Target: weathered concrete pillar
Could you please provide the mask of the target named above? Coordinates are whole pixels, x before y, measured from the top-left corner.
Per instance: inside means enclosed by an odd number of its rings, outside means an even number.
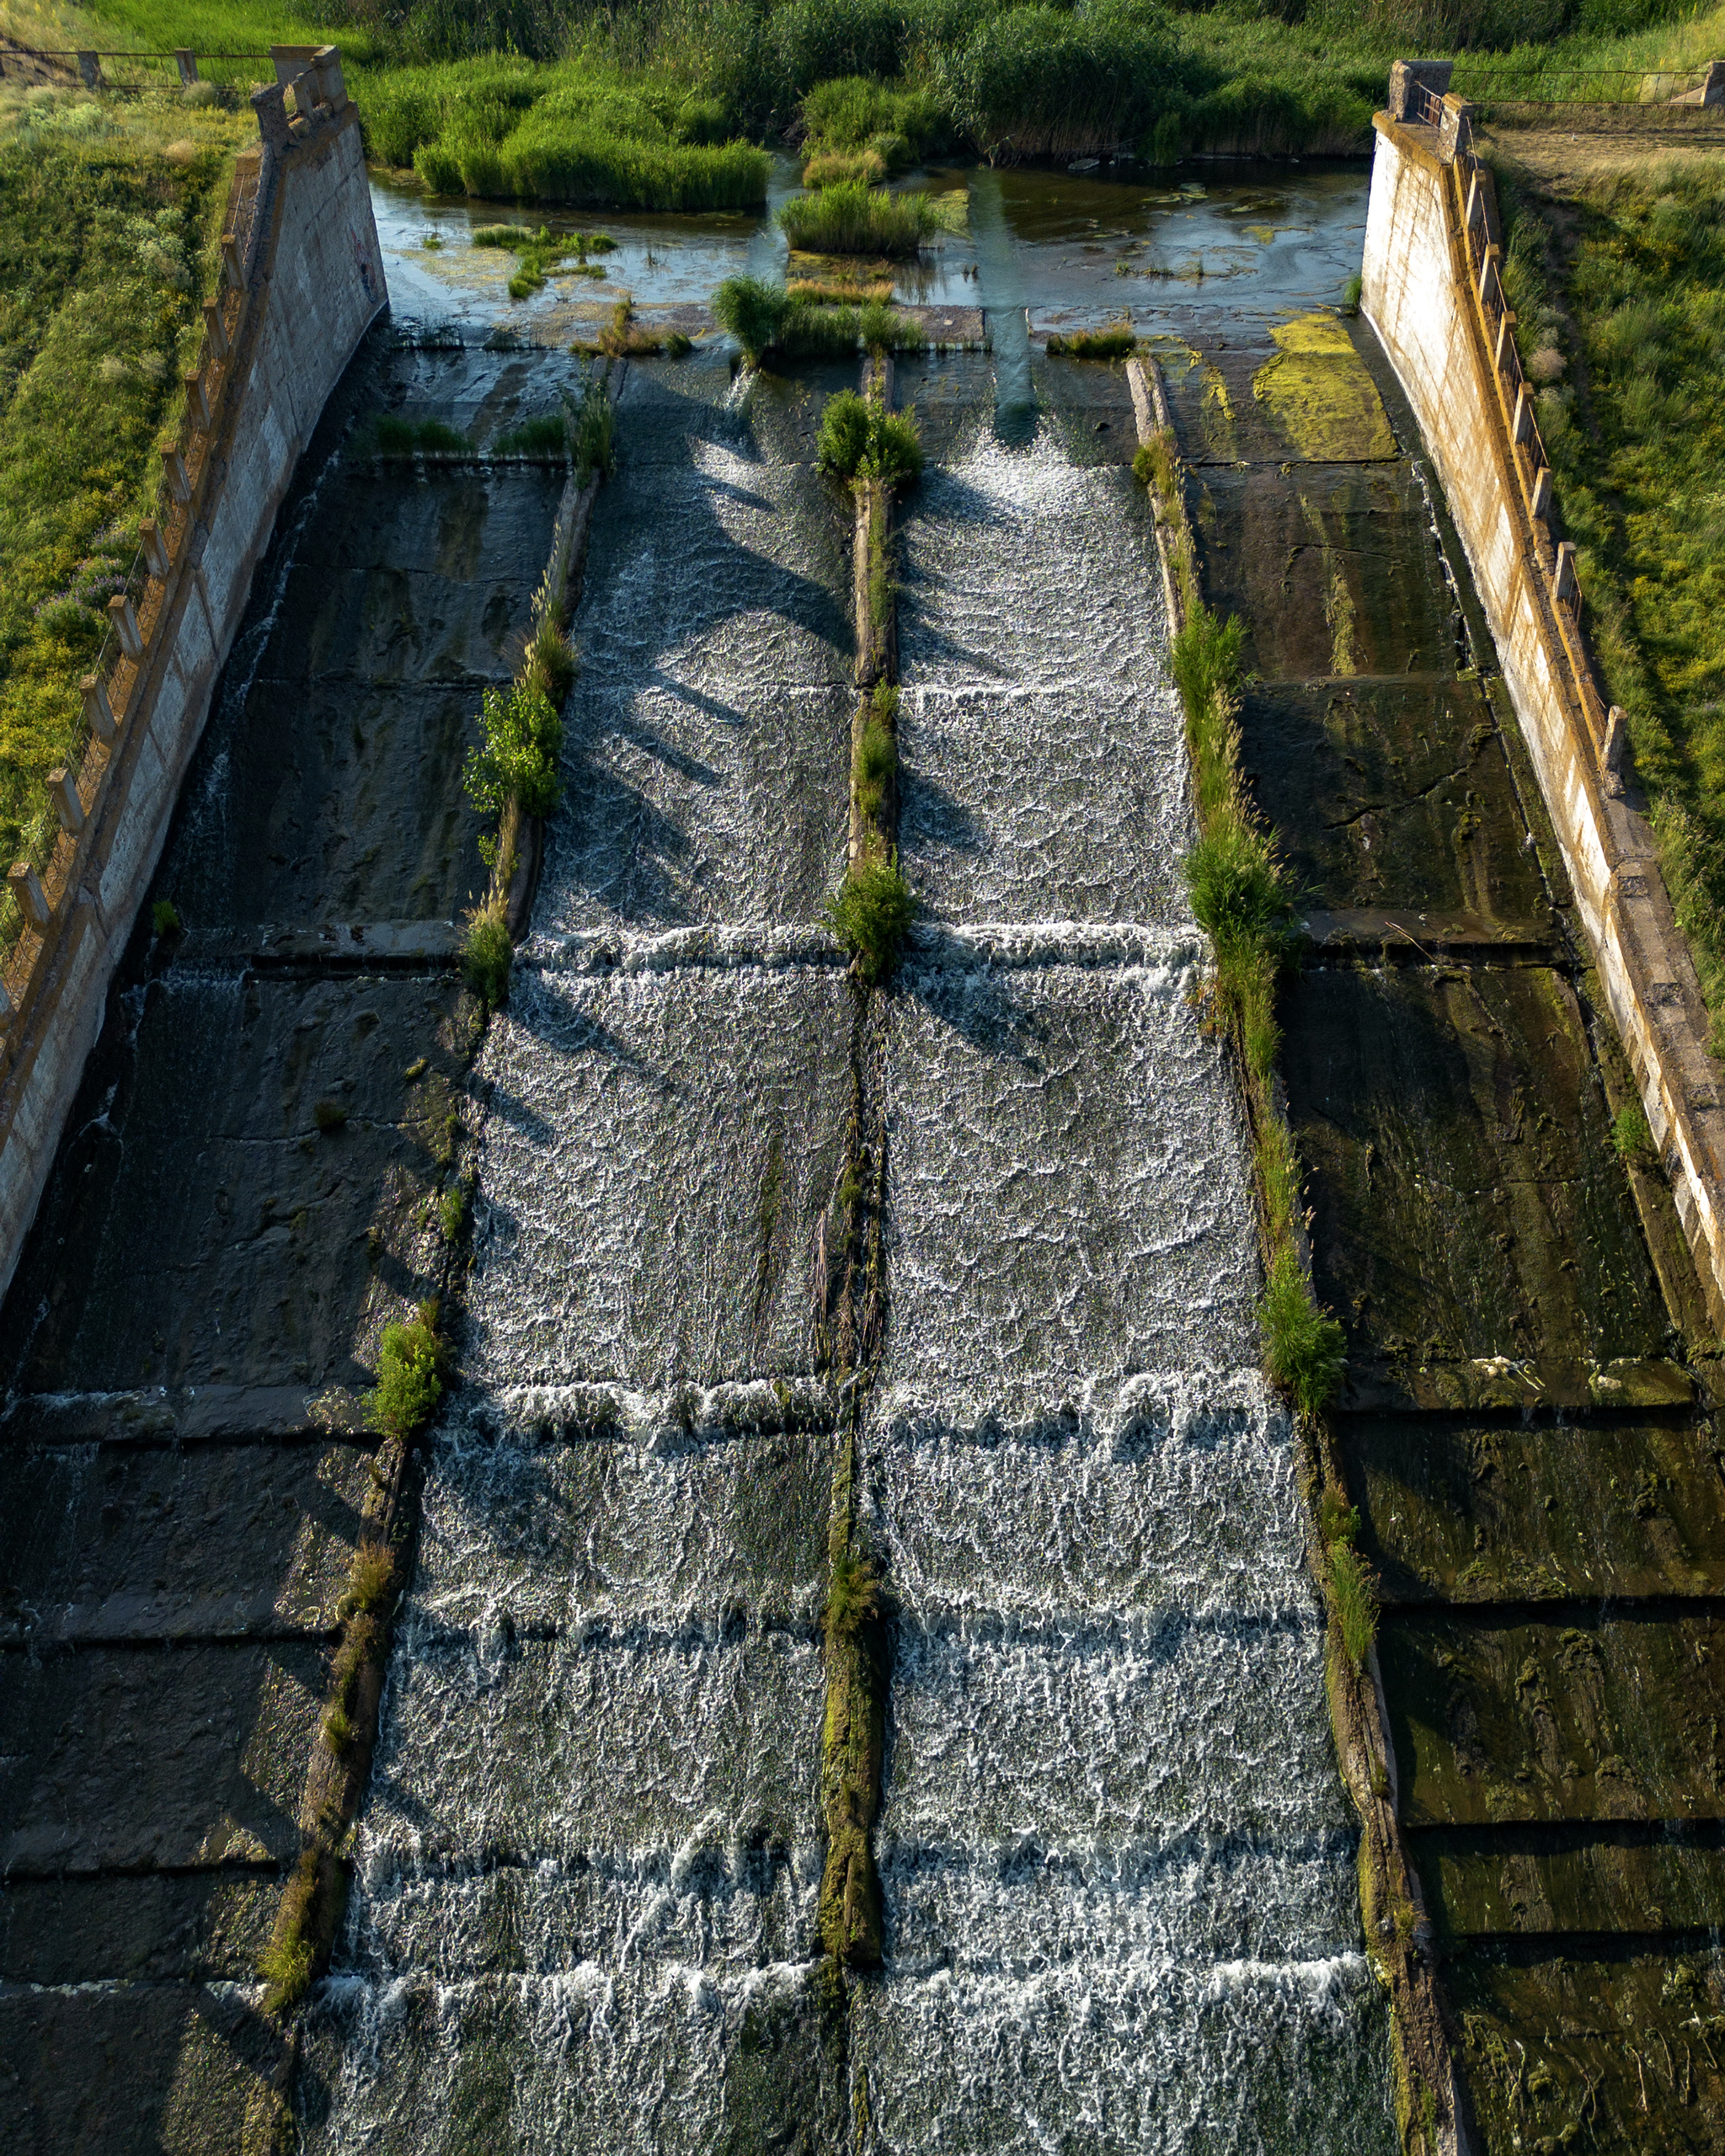
[[[93,89],[99,87],[101,83],[100,57],[97,52],[80,51],[77,56],[77,62],[81,80],[86,88]]]
[[[195,427],[200,432],[208,432],[211,424],[211,411],[202,373],[199,371],[188,373],[184,376],[189,415]]]
[[[80,686],[85,716],[93,734],[104,745],[111,745],[116,737],[118,728],[105,686],[99,675],[93,674],[83,676]]]
[[[1529,392],[1525,382],[1518,387],[1512,424],[1512,440],[1519,446],[1525,441],[1531,429],[1531,410]]]
[[[1420,101],[1409,96],[1417,87],[1440,100],[1447,92],[1453,72],[1453,61],[1397,61],[1391,67],[1389,91],[1389,111],[1391,118],[1404,121],[1418,117],[1409,110],[1410,101],[1417,106]]]
[[[1478,280],[1478,293],[1482,302],[1487,299],[1493,282],[1498,279],[1502,253],[1501,248],[1495,244],[1490,244],[1485,248]]]
[[[1716,60],[1709,63],[1701,88],[1701,102],[1703,107],[1717,109],[1725,107],[1725,61]]]
[[[291,141],[291,125],[286,110],[284,86],[279,82],[252,93],[251,102],[259,125],[260,136],[266,149],[280,155],[290,147]]]
[[[217,361],[225,358],[231,346],[222,318],[222,310],[219,300],[210,300],[202,303],[206,348],[211,358]]]
[[[124,655],[135,663],[142,659],[144,647],[140,630],[130,598],[122,593],[111,597],[109,602],[109,623],[115,629]]]
[[[51,917],[45,892],[35,867],[28,861],[19,861],[8,870],[7,880],[27,921],[39,931],[45,930]]]
[[[1451,163],[1471,148],[1472,104],[1452,93],[1443,98],[1439,125],[1439,151],[1446,162]]]
[[[312,62],[318,81],[320,101],[328,104],[333,113],[339,111],[348,101],[338,48],[331,44],[318,49]]]
[[[191,491],[190,478],[180,448],[175,441],[163,440],[158,446],[163,465],[165,479],[173,499],[183,504],[190,501]]]
[[[1506,360],[1513,350],[1513,334],[1519,318],[1514,311],[1506,308],[1500,316],[1493,354],[1494,365],[1501,373]]]
[[[245,289],[245,273],[243,256],[238,235],[232,232],[224,232],[222,237],[224,277],[230,288],[243,294]]]
[[[139,529],[140,542],[148,571],[154,577],[165,580],[169,572],[169,556],[158,525],[154,518],[141,520]]]
[[[1554,586],[1557,598],[1566,604],[1573,602],[1579,595],[1574,565],[1576,549],[1573,543],[1566,541],[1558,544],[1554,576]]]
[[[63,829],[74,836],[80,832],[87,818],[74,774],[66,767],[59,767],[47,774],[46,785],[57,816]]]
[[[1628,748],[1626,714],[1622,707],[1614,705],[1610,707],[1605,739],[1601,750],[1601,762],[1609,777],[1621,781],[1622,768]]]
[[[190,49],[176,49],[174,54],[182,85],[188,87],[196,83],[199,78],[195,54]]]
[[[1552,477],[1549,467],[1541,467],[1535,478],[1532,491],[1530,509],[1532,516],[1537,520],[1549,518],[1552,496]]]

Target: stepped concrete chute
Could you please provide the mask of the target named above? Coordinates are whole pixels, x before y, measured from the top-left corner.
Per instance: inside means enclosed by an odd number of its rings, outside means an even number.
[[[348,98],[332,47],[287,56],[281,82],[255,97],[262,142],[241,157],[229,211],[223,292],[207,309],[205,353],[184,440],[172,450],[162,526],[146,533],[149,574],[136,609],[120,622],[120,658],[111,679],[88,693],[90,739],[75,765],[80,827],[64,835],[45,875],[41,920],[28,922],[5,968],[9,1017],[0,1041],[0,1289],[11,1279],[102,1018],[104,999],[158,857],[280,508],[331,393],[387,296],[366,179],[358,109]]]

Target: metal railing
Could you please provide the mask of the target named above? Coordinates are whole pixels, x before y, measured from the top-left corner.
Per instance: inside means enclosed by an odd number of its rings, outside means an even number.
[[[216,296],[204,304],[206,333],[199,367],[185,377],[186,409],[178,433],[159,443],[163,472],[156,517],[141,522],[139,542],[119,590],[108,601],[108,626],[93,667],[80,683],[83,707],[62,767],[48,776],[48,804],[35,822],[0,894],[0,1026],[8,1022],[24,1000],[45,944],[65,900],[77,863],[81,834],[99,805],[100,793],[127,728],[142,676],[187,553],[201,482],[223,420],[254,293],[264,153],[260,147],[240,154],[230,191],[222,238],[222,268]]]

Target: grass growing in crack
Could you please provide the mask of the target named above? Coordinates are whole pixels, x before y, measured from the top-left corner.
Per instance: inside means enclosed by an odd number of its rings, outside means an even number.
[[[1621,1160],[1646,1169],[1655,1163],[1658,1156],[1653,1138],[1645,1114],[1639,1106],[1626,1105],[1616,1111],[1612,1121],[1610,1134],[1613,1148]]]
[[[440,1202],[439,1211],[440,1225],[444,1241],[451,1245],[457,1243],[464,1232],[467,1223],[469,1193],[463,1184],[457,1182],[446,1190]]]
[[[1319,1309],[1292,1245],[1285,1244],[1274,1256],[1258,1314],[1264,1342],[1266,1365],[1270,1377],[1304,1414],[1316,1414],[1334,1396],[1345,1362],[1343,1331],[1339,1321]]]
[[[265,1986],[264,2003],[265,2012],[278,2016],[290,2010],[302,1999],[310,1987],[315,1954],[312,1929],[313,1909],[319,1887],[320,1860],[316,1849],[304,1849],[284,1892],[272,1939],[259,1957],[259,1970]]]
[[[611,322],[591,344],[578,343],[571,349],[613,358],[665,355],[672,358],[681,357],[692,349],[692,339],[678,329],[645,326],[634,321],[633,300],[626,296],[616,302]]]
[[[872,822],[878,820],[884,801],[886,788],[895,773],[897,763],[896,741],[889,720],[879,710],[879,698],[877,691],[874,706],[863,724],[858,744],[854,776],[857,803],[863,815]],[[897,691],[889,691],[895,702]]]
[[[152,910],[153,932],[158,938],[163,939],[179,933],[182,924],[178,910],[169,899],[163,899],[154,901]]]
[[[829,921],[841,945],[851,954],[860,977],[870,985],[878,985],[892,972],[916,910],[916,900],[901,872],[895,851],[888,859],[867,858],[851,864],[839,891],[828,905]]]
[[[356,1546],[350,1564],[348,1583],[338,1609],[343,1618],[373,1615],[387,1604],[394,1587],[397,1569],[395,1554],[387,1544],[367,1539]],[[391,1433],[403,1437],[407,1433],[398,1431]],[[432,1395],[430,1403],[434,1406],[437,1395]],[[429,1416],[430,1405],[424,1411]]]
[[[1376,1634],[1378,1609],[1371,1573],[1350,1543],[1339,1540],[1328,1546],[1327,1559],[1329,1584],[1344,1648],[1357,1670],[1363,1668]]]
[[[490,445],[490,454],[499,456],[515,456],[552,458],[567,457],[571,451],[568,419],[561,414],[541,414],[499,435]]]
[[[386,1326],[380,1348],[377,1385],[366,1398],[370,1426],[403,1444],[409,1442],[427,1425],[443,1394],[444,1348],[437,1329],[437,1305],[432,1300],[422,1305],[414,1320]],[[358,1608],[371,1606],[361,1599],[353,1605]],[[393,1567],[393,1559],[386,1550],[383,1554]]]
[[[412,456],[422,454],[460,455],[472,452],[473,446],[470,439],[437,418],[413,422],[397,414],[379,414],[372,424],[371,438],[376,455],[388,458]]]
[[[352,1745],[355,1732],[351,1717],[343,1707],[336,1704],[327,1710],[320,1724],[320,1735],[325,1748],[337,1758],[344,1758]]]
[[[500,1009],[507,1000],[513,953],[505,894],[494,892],[467,915],[462,953],[463,977],[489,1012]]]
[[[573,645],[553,612],[542,614],[527,649],[525,670],[535,686],[542,689],[553,707],[559,709],[566,700],[579,669]]]
[[[879,1613],[881,1583],[878,1571],[869,1560],[845,1549],[832,1558],[823,1625],[829,1642],[852,1641],[860,1630]]]

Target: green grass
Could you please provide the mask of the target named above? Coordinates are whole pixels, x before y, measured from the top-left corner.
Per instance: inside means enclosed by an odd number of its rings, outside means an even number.
[[[422,1430],[436,1408],[443,1390],[444,1348],[437,1330],[435,1304],[426,1304],[412,1321],[387,1326],[380,1346],[377,1385],[367,1398],[371,1425],[387,1436],[406,1444]]]
[[[1095,331],[1081,330],[1069,335],[1053,333],[1047,340],[1047,351],[1052,355],[1096,360],[1111,360],[1130,357],[1136,347],[1136,334],[1129,321]]]
[[[885,979],[897,963],[904,939],[916,915],[916,901],[894,856],[887,860],[866,859],[851,865],[839,891],[829,904],[829,919],[840,942],[852,956],[860,979],[872,986]]]
[[[802,100],[801,116],[805,156],[804,184],[814,188],[847,181],[879,181],[952,141],[952,131],[936,99],[927,89],[902,90],[866,76],[841,76],[818,83]]]
[[[873,1564],[846,1550],[832,1558],[824,1618],[824,1629],[830,1641],[851,1640],[879,1614],[881,1582]]]
[[[1567,221],[1574,239],[1560,248],[1530,189],[1500,171],[1507,241],[1503,277],[1554,477],[1559,533],[1573,540],[1588,622],[1610,700],[1627,711],[1636,772],[1647,790],[1665,874],[1679,921],[1690,939],[1709,1011],[1712,1052],[1725,1054],[1725,424],[1717,392],[1725,351],[1725,161],[1664,166],[1651,157],[1638,171],[1602,179],[1587,189]]]
[[[1330,1402],[1339,1385],[1344,1362],[1343,1333],[1339,1321],[1316,1309],[1310,1285],[1290,1245],[1285,1245],[1274,1256],[1258,1311],[1268,1373],[1303,1414],[1315,1415]]]
[[[1363,1668],[1376,1634],[1378,1607],[1370,1572],[1349,1543],[1338,1540],[1328,1546],[1328,1582],[1344,1649],[1356,1668]]]
[[[549,702],[558,710],[566,700],[579,670],[576,654],[568,636],[553,613],[547,612],[541,617],[527,650],[523,678],[543,691]]]
[[[1657,1162],[1657,1150],[1646,1115],[1638,1106],[1626,1105],[1617,1111],[1613,1118],[1610,1132],[1612,1146],[1620,1160],[1647,1169]]]
[[[713,294],[714,313],[721,326],[734,336],[751,366],[767,361],[852,357],[862,348],[896,351],[922,350],[927,343],[926,334],[916,321],[876,301],[860,306],[828,305],[793,296],[781,286],[752,277],[735,277],[721,283]]]
[[[852,180],[830,185],[784,204],[777,219],[792,248],[816,253],[863,255],[889,259],[916,255],[927,238],[942,228],[941,213],[931,196],[920,194],[895,194]]]
[[[462,956],[463,976],[489,1011],[500,1009],[507,1000],[513,950],[504,894],[495,893],[473,910],[467,919]]]
[[[414,422],[396,414],[378,414],[371,425],[371,440],[376,454],[387,457],[409,457],[423,454],[442,455],[472,454],[472,440],[442,420],[433,418]]]
[[[164,939],[179,933],[182,925],[178,909],[171,900],[162,899],[153,902],[152,911],[152,930],[158,938]]]
[[[157,512],[161,470],[156,440],[176,428],[184,406],[181,374],[196,363],[201,344],[200,300],[216,287],[219,233],[241,123],[167,99],[148,110],[69,92],[24,100],[8,86],[0,95],[0,853],[45,862],[57,830],[42,780],[82,742],[81,676],[93,665],[107,631],[107,598],[120,589],[136,556],[139,518]]]
[[[542,414],[503,432],[494,439],[489,447],[494,456],[517,456],[565,459],[570,452],[569,425],[563,414]]]

